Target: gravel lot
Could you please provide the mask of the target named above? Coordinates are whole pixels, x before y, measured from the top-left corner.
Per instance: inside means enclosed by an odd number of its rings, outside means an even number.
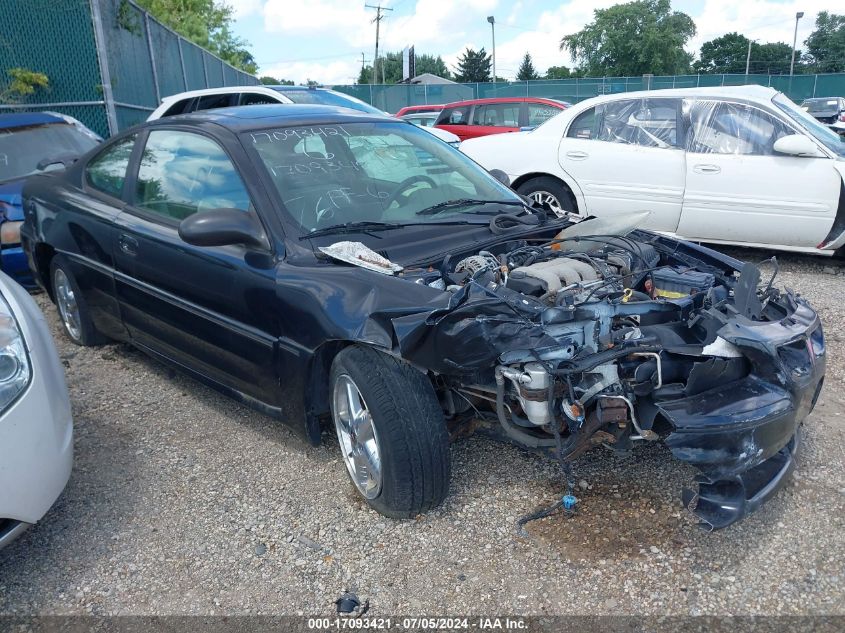
[[[556,464],[478,436],[454,444],[451,497],[436,511],[412,521],[391,521],[371,511],[354,496],[333,438],[319,449],[304,445],[278,423],[231,401],[120,344],[88,350],[72,346],[60,332],[54,309],[43,294],[37,299],[50,318],[66,368],[76,423],[75,469],[65,492],[44,521],[0,553],[0,614],[330,614],[339,595],[348,588],[371,601],[371,614],[845,614],[845,344],[845,268],[841,262],[782,255],[780,283],[798,289],[814,303],[825,324],[829,350],[827,383],[818,406],[807,422],[802,457],[795,480],[757,514],[724,531],[707,535],[681,507],[679,494],[695,472],[674,460],[663,446],[641,445],[628,458],[594,450],[575,464],[581,508],[575,518],[554,517],[529,524],[529,538],[515,536],[515,519],[561,494]],[[761,251],[737,251],[736,256],[760,260]]]

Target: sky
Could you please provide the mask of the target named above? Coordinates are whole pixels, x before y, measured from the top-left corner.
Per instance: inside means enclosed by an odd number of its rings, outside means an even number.
[[[579,30],[593,19],[593,10],[618,4],[619,0],[570,0],[559,2],[543,0],[381,0],[383,6],[393,8],[381,22],[380,51],[398,51],[413,44],[417,53],[441,55],[451,70],[466,47],[492,49],[491,28],[486,18],[491,15],[495,18],[497,76],[514,79],[524,54],[531,53],[536,70],[542,74],[550,65],[574,66],[568,54],[559,50],[560,37]],[[250,49],[259,65],[259,74],[302,83],[309,79],[324,84],[347,84],[356,82],[361,66],[363,53],[369,66],[374,55],[375,37],[374,10],[366,8],[364,4],[379,4],[377,0],[267,0],[224,0],[235,10],[234,32],[250,43]],[[737,31],[760,42],[792,42],[796,11],[803,11],[806,15],[799,21],[798,49],[813,29],[816,14],[823,10],[836,10],[832,0],[673,0],[673,8],[691,15],[699,31],[686,48],[695,54],[704,42],[731,31]]]

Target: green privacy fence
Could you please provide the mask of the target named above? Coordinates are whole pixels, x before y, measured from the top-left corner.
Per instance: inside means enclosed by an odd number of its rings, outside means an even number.
[[[0,111],[51,110],[74,116],[104,137],[146,119],[163,97],[183,91],[209,87],[258,84],[256,78],[233,67],[207,51],[186,40],[148,15],[130,0],[0,0],[0,87],[8,82],[7,69],[18,67],[47,74],[50,82],[49,90],[38,90],[28,97],[9,99],[0,104]]]
[[[407,105],[441,104],[468,99],[494,97],[547,97],[573,102],[600,95],[648,89],[703,87],[755,84],[773,87],[798,102],[809,97],[845,96],[845,73],[833,74],[797,75],[791,77],[787,75],[739,74],[658,76],[589,78],[506,82],[430,85],[335,85],[334,89],[353,95],[387,112],[394,112]]]

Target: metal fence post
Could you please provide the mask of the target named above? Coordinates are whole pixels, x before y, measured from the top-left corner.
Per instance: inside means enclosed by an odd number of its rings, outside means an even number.
[[[118,130],[118,125],[109,69],[108,64],[108,58],[106,47],[105,36],[99,4],[99,0],[90,0],[91,13],[94,29],[94,34],[95,44],[100,72],[108,126],[110,135],[116,134]]]
[[[144,12],[145,27],[148,50],[152,71],[156,102],[157,106],[161,101],[161,97],[155,55],[151,35],[149,13]]]
[[[209,86],[207,66],[206,59],[205,51],[201,48],[201,54],[205,84],[205,87],[208,88]]]
[[[814,75],[814,80],[813,91],[812,96],[815,97],[816,95],[816,90],[818,77],[818,73]]]
[[[177,36],[177,40],[179,56],[182,76],[183,80],[184,90],[188,90],[186,70],[185,65],[183,52],[182,45],[182,38]]]
[[[429,102],[428,100],[427,89],[427,84],[424,83],[423,85],[424,89],[424,102],[427,106]]]

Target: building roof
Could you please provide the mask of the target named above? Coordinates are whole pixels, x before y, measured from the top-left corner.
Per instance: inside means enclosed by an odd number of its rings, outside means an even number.
[[[430,73],[423,73],[410,79],[409,83],[414,84],[455,84],[456,82],[450,80]]]

